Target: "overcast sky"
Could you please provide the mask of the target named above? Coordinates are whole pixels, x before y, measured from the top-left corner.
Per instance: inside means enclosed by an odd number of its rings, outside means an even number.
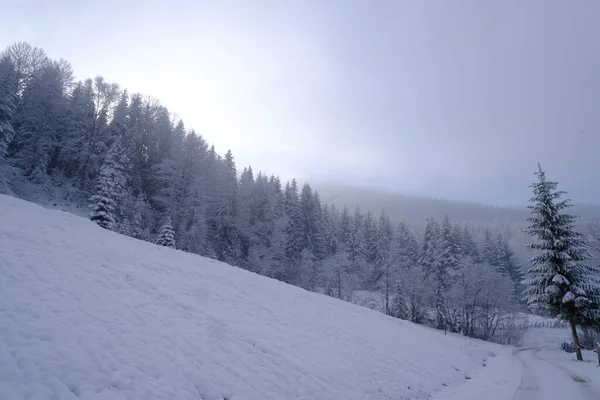
[[[70,60],[78,79],[100,75],[130,90],[153,95],[221,151],[232,150],[239,166],[249,165],[286,178],[318,179],[408,193],[497,204],[523,204],[529,197],[529,185],[538,160],[576,202],[600,203],[600,50],[600,1],[458,1],[347,0],[131,1],[0,0],[0,46],[4,48],[16,41],[26,41],[45,50],[50,57]]]

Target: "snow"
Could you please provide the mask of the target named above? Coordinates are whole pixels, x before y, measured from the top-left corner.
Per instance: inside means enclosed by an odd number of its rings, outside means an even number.
[[[358,306],[297,288],[209,259],[125,237],[99,227],[87,219],[56,210],[49,210],[27,202],[0,194],[0,366],[0,399],[170,399],[238,400],[249,399],[424,399],[443,388],[454,389],[488,372],[482,365],[489,359],[507,360],[507,351],[500,346],[440,332],[395,319]]]
[[[503,352],[489,360],[487,367],[471,380],[461,386],[444,390],[434,396],[432,400],[454,400],[475,399],[498,400],[600,400],[600,378],[597,366],[597,355],[590,351],[584,351],[584,362],[576,362],[574,354],[560,350],[559,344],[570,337],[568,328],[533,328],[526,333],[523,347],[510,352]]]
[[[562,299],[562,303],[567,303],[572,301],[575,300],[575,296],[576,297],[573,293],[569,291],[564,295]]]
[[[562,275],[558,274],[557,274],[553,277],[552,282],[555,283],[560,284],[564,284],[568,285],[570,283],[567,278]]]

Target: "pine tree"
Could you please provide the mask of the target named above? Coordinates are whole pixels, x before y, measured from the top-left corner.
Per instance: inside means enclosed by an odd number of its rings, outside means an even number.
[[[391,309],[391,303],[394,287],[394,283],[397,277],[397,269],[393,266],[392,253],[393,229],[389,218],[386,213],[382,210],[376,227],[375,238],[375,258],[373,279],[383,298],[384,304],[384,310],[385,314],[390,315]]]
[[[321,222],[326,249],[327,256],[335,254],[338,250],[338,241],[336,233],[337,229],[336,216],[337,218],[335,207],[329,207],[326,203],[326,205],[322,207]]]
[[[493,236],[490,230],[486,228],[482,247],[482,260],[495,268],[499,267],[497,240],[494,240]]]
[[[17,112],[14,116],[14,125],[15,135],[11,148],[11,154],[13,154],[18,166],[24,169],[32,181],[38,183],[43,183],[58,155],[57,148],[59,137],[65,130],[64,122],[67,100],[65,94],[65,88],[58,63],[48,63],[39,69],[24,89]]]
[[[452,228],[448,216],[444,215],[440,229],[440,260],[447,274],[453,274],[457,269],[459,264],[460,250],[458,243],[459,238],[454,235],[458,232]]]
[[[364,226],[363,228],[365,244],[365,254],[367,263],[372,266],[375,262],[377,253],[376,248],[377,239],[376,235],[377,231],[377,226],[374,219],[373,215],[370,211],[366,211],[363,220]]]
[[[398,224],[396,229],[394,255],[395,261],[402,270],[407,270],[416,266],[418,259],[418,244],[413,234],[405,223],[401,221]]]
[[[16,110],[17,92],[17,78],[15,69],[12,63],[8,57],[0,58],[0,160],[4,159],[7,155],[8,147],[12,142],[15,133],[11,121]]]
[[[96,186],[95,192],[90,198],[90,209],[91,207],[90,219],[102,227],[108,229],[113,229],[116,217],[120,210],[119,209],[121,201],[125,195],[126,178],[124,172],[128,160],[121,146],[120,141],[117,141],[111,148],[108,153],[104,163],[100,170]]]
[[[462,233],[461,240],[462,244],[461,247],[463,256],[467,257],[471,257],[475,262],[479,262],[481,257],[477,243],[475,240],[473,235],[467,226],[465,225]]]
[[[393,297],[390,304],[389,311],[388,315],[392,316],[396,318],[404,319],[408,319],[410,316],[410,311],[406,299],[405,286],[400,279],[396,279],[393,288]]]
[[[166,217],[165,221],[161,227],[158,235],[156,240],[156,244],[174,249],[176,248],[175,236],[174,231],[170,217]]]
[[[433,273],[431,276],[433,287],[436,316],[436,328],[445,330],[447,328],[448,320],[447,295],[450,285],[451,276],[456,270],[458,266],[458,261],[456,257],[456,249],[448,217],[444,216],[443,222],[437,231],[438,234],[436,255],[433,264]]]
[[[426,277],[432,276],[434,269],[437,256],[437,242],[435,221],[431,218],[426,218],[424,235],[419,255],[418,263],[423,271]]]
[[[513,251],[505,238],[499,234],[497,247],[498,251],[498,260],[499,266],[496,271],[504,274],[510,278],[514,287],[514,294],[521,293],[522,289],[521,283],[523,279],[523,275],[521,271]]]
[[[354,216],[349,223],[349,230],[347,240],[345,246],[347,250],[350,263],[350,269],[352,273],[358,274],[362,273],[366,263],[365,249],[366,247],[363,228],[364,224],[363,222],[364,218],[359,208],[357,206]]]
[[[338,228],[338,241],[341,243],[348,243],[349,239],[350,229],[350,219],[351,221],[350,213],[346,205],[344,205],[340,216],[340,220]]]
[[[557,182],[546,181],[546,175],[538,163],[537,181],[530,186],[533,190],[533,196],[530,201],[527,232],[538,241],[527,246],[538,253],[531,259],[532,266],[527,272],[527,277],[525,294],[527,303],[531,309],[546,311],[553,315],[569,322],[571,329],[578,360],[582,360],[576,326],[600,328],[600,286],[598,279],[600,272],[597,268],[585,264],[586,258],[582,236],[575,228],[575,217],[563,211],[571,206],[570,201],[560,199],[566,192],[557,190]]]

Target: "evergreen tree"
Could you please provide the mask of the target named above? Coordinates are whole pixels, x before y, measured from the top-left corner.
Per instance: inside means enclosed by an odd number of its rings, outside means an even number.
[[[482,260],[495,268],[499,267],[497,240],[495,240],[490,230],[486,229],[484,234],[484,238],[482,246]]]
[[[457,242],[460,239],[454,235],[458,232],[452,228],[448,216],[444,215],[440,229],[440,254],[439,259],[442,264],[442,268],[446,271],[445,274],[451,275],[457,271],[459,263],[460,250]]]
[[[511,279],[514,287],[514,294],[521,293],[522,291],[522,287],[521,283],[523,279],[523,275],[521,271],[513,251],[506,240],[502,235],[499,235],[497,248],[498,250],[498,260],[499,266],[497,271],[504,274]]]
[[[465,224],[462,234],[461,239],[462,243],[461,247],[463,256],[467,257],[471,257],[475,262],[479,262],[481,257],[477,243],[474,238],[474,237],[469,228]]]
[[[586,254],[581,234],[575,230],[575,217],[563,211],[571,206],[570,201],[560,199],[566,192],[557,190],[557,182],[546,181],[546,175],[538,163],[537,181],[530,186],[533,190],[533,196],[530,201],[527,232],[538,241],[527,246],[538,253],[530,260],[532,265],[527,274],[525,295],[527,303],[531,309],[544,311],[569,322],[571,329],[578,360],[582,360],[576,326],[600,328],[600,286],[598,282],[599,269],[585,264]]]
[[[366,211],[364,215],[363,221],[364,225],[363,230],[365,247],[364,249],[366,258],[366,262],[371,266],[373,266],[375,262],[377,253],[376,247],[377,239],[377,226],[374,219],[373,215],[370,211]]]
[[[358,274],[362,273],[366,263],[365,249],[366,247],[363,228],[364,224],[363,222],[364,218],[359,208],[357,207],[353,218],[351,219],[347,241],[345,244],[346,249],[348,253],[348,257],[350,264],[350,268],[351,272],[358,275]]]
[[[468,250],[464,248],[463,239],[463,232],[460,227],[458,223],[455,223],[452,229],[451,236],[452,236],[455,248],[455,256],[459,259],[465,255]]]
[[[452,229],[446,214],[438,231],[438,247],[433,265],[433,273],[431,277],[433,285],[434,296],[436,316],[436,327],[439,329],[446,329],[448,324],[447,294],[451,284],[451,278],[457,271],[458,267],[457,248],[455,244],[455,239],[452,235]]]
[[[78,178],[81,188],[88,189],[91,183],[86,181],[87,171],[83,167],[85,160],[84,148],[87,144],[86,139],[92,135],[88,132],[93,128],[94,110],[92,81],[88,79],[84,82],[77,83],[70,96],[66,112],[66,126],[65,133],[60,143],[61,149],[59,155],[59,160],[61,167],[65,169],[67,176]],[[88,171],[91,173],[99,171]]]
[[[407,270],[417,266],[418,258],[418,244],[413,234],[406,224],[402,221],[398,223],[396,230],[394,254],[395,261],[402,270]]]
[[[16,110],[17,92],[17,78],[14,66],[8,57],[4,57],[0,59],[0,160],[4,159],[7,155],[8,147],[11,143],[14,137],[14,131],[11,120]]]
[[[336,233],[337,229],[336,218],[336,211],[334,206],[330,208],[327,204],[322,207],[321,223],[325,245],[325,253],[329,256],[335,254],[338,250],[338,241]]]
[[[350,231],[351,220],[350,213],[346,205],[344,205],[340,216],[340,220],[338,228],[338,241],[341,243],[348,243],[349,239]]]
[[[425,228],[424,235],[419,254],[418,262],[426,277],[429,277],[433,274],[437,257],[437,238],[436,233],[437,230],[435,222],[433,218],[427,217],[425,223]]]
[[[396,318],[404,319],[408,319],[410,316],[410,311],[408,305],[407,305],[405,289],[403,282],[399,279],[396,279],[393,289],[393,297],[391,301],[388,315],[392,316]]]
[[[391,301],[394,289],[394,284],[397,278],[397,269],[393,268],[392,251],[393,229],[389,218],[386,213],[382,210],[377,224],[375,236],[375,257],[373,279],[382,296],[384,304],[384,313],[391,316]]]
[[[158,235],[156,240],[156,244],[174,249],[176,248],[176,244],[174,231],[170,217],[167,217],[161,227]]]
[[[90,198],[90,206],[91,208],[90,219],[106,229],[113,229],[121,202],[125,195],[126,178],[124,172],[125,166],[129,162],[118,140],[111,148],[108,153],[104,163],[100,170],[96,186],[96,191]]]
[[[63,117],[66,111],[65,87],[62,78],[60,67],[57,63],[48,63],[39,69],[24,89],[14,119],[15,136],[10,150],[19,166],[25,170],[31,180],[37,183],[43,183],[58,154],[59,137],[65,129]]]
[[[208,223],[212,233],[209,237],[210,242],[218,260],[226,262],[232,265],[243,266],[247,258],[248,246],[248,238],[238,228],[238,184],[236,168],[232,154],[229,150],[222,160],[218,160],[217,167],[218,174],[217,179],[218,185],[217,192],[210,210]]]

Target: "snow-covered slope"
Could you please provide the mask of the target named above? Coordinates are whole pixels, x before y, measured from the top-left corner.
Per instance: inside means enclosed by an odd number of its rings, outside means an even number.
[[[178,399],[238,399],[421,399],[443,387],[462,384],[498,346],[435,331],[391,318],[364,308],[313,293],[198,256],[164,248],[109,232],[82,218],[0,194],[0,399]]]

